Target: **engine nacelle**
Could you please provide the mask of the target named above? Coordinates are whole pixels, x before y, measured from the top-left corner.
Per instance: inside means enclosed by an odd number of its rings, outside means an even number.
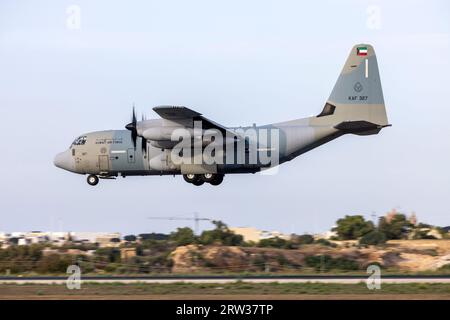
[[[178,143],[177,141],[164,140],[158,141],[153,141],[155,140],[151,141],[150,140],[150,144],[154,147],[161,149],[171,149],[175,147]]]
[[[217,136],[221,132],[214,132],[203,130],[200,134],[194,135],[195,131],[191,128],[179,127],[173,127],[156,126],[146,129],[141,135],[148,140],[153,147],[164,149],[170,149],[178,145],[178,147],[186,147],[190,146],[194,147],[211,145],[211,147],[215,145],[219,147],[226,144],[232,144],[237,140],[233,137],[224,136],[226,137]],[[171,138],[178,139],[172,142]]]
[[[176,127],[154,127],[147,129],[142,133],[143,137],[149,140],[156,141],[170,141],[171,139],[172,132],[177,129],[179,129]]]

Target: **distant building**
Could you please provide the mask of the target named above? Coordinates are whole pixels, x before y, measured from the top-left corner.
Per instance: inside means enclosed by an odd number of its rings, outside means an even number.
[[[68,250],[64,253],[71,255],[85,255],[86,253],[85,251],[78,249],[66,249]]]
[[[33,231],[25,233],[24,238],[28,240],[32,244],[41,243],[45,243],[49,241],[49,238],[46,232],[36,231]]]
[[[3,248],[7,248],[9,245],[9,239],[11,235],[9,233],[1,232],[0,233],[0,247]]]
[[[282,239],[289,240],[291,235],[287,235],[277,231],[271,231],[259,230],[255,228],[251,227],[231,227],[230,230],[236,234],[243,236],[244,241],[252,241],[257,243],[258,242],[264,239],[268,239],[277,237]]]
[[[53,232],[32,231],[28,232],[14,232],[10,233],[0,232],[0,246],[4,248],[10,245],[26,245],[42,243],[50,244],[54,246],[62,246],[68,242],[81,245],[86,243],[99,244],[99,246],[108,247],[115,247],[119,245],[121,241],[121,234],[117,232],[110,233],[106,232]]]
[[[336,231],[330,230],[324,233],[320,234],[316,234],[313,236],[315,240],[322,239],[330,240],[330,239],[338,236],[338,233]]]
[[[25,236],[25,233],[23,232],[12,232],[10,235],[11,238],[21,238]]]
[[[125,261],[130,259],[131,258],[136,256],[136,248],[121,248],[120,250],[121,260],[123,260]]]
[[[398,213],[396,209],[395,208],[393,209],[389,212],[386,215],[386,222],[390,224],[393,219]]]
[[[387,223],[391,223],[395,216],[399,214],[401,214],[394,208],[386,214],[385,218]],[[418,220],[415,212],[412,212],[410,216],[408,217],[408,221],[414,226],[416,226],[418,224]]]
[[[409,221],[412,225],[416,226],[418,222],[417,217],[415,213],[416,212],[412,212],[411,216],[409,217]]]
[[[28,245],[31,244],[31,240],[29,239],[23,238],[19,238],[18,241],[17,245],[18,244],[20,246],[24,245]]]
[[[119,246],[121,241],[120,238],[121,237],[120,233],[106,233],[108,234],[104,234],[97,236],[95,242],[98,243],[99,247],[115,247]]]
[[[11,234],[10,233],[0,232],[0,241],[4,241],[9,239],[11,236]]]
[[[56,249],[46,248],[45,247],[42,251],[43,256],[47,256],[55,254],[59,254],[59,251]]]
[[[80,243],[98,243],[100,247],[117,247],[120,243],[121,234],[117,232],[110,233],[106,232],[71,232],[71,237],[73,241]]]

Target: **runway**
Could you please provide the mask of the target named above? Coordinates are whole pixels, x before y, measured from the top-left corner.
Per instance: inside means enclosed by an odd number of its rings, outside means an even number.
[[[351,276],[305,275],[300,276],[245,276],[240,277],[232,276],[148,276],[144,277],[126,276],[91,276],[81,277],[80,281],[87,283],[121,283],[125,284],[142,283],[158,283],[162,284],[183,282],[188,283],[232,283],[238,281],[253,283],[328,283],[351,284],[361,283],[366,281],[368,277],[362,276]],[[450,275],[426,276],[402,276],[388,275],[380,278],[383,283],[450,283]],[[69,277],[46,277],[0,277],[0,284],[65,284]]]

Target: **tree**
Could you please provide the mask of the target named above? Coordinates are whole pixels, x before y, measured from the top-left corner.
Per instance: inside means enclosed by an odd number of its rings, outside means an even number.
[[[380,217],[378,229],[381,232],[385,234],[387,240],[396,239],[402,239],[406,238],[408,233],[413,226],[408,220],[404,214],[395,214],[389,221],[384,217]]]
[[[310,244],[314,243],[314,238],[312,235],[308,234],[305,234],[301,235],[296,235],[292,236],[292,242],[299,245]]]
[[[340,240],[353,240],[361,237],[370,232],[374,230],[374,224],[370,221],[366,221],[363,216],[359,215],[355,215],[351,216],[347,215],[345,217],[338,220],[337,225],[333,230],[336,231]]]
[[[37,270],[42,273],[65,273],[69,265],[73,264],[72,258],[68,255],[52,254],[48,256],[44,256],[41,260],[38,261],[37,266]]]
[[[237,246],[243,244],[243,237],[234,233],[230,230],[229,230],[227,225],[221,221],[211,221],[216,226],[215,229],[203,231],[200,237],[200,243],[207,245],[216,243],[229,246]]]
[[[187,245],[194,243],[196,239],[192,229],[188,227],[185,227],[181,228],[177,228],[177,231],[172,233],[170,236],[170,240],[175,241],[178,246],[182,246]]]
[[[97,257],[101,260],[104,260],[111,263],[120,262],[120,250],[116,248],[98,248],[95,253]]]
[[[291,243],[288,241],[284,239],[277,237],[273,237],[275,238],[269,238],[260,240],[258,244],[258,247],[262,247],[281,248],[290,249],[291,247]]]
[[[134,235],[126,235],[125,237],[124,235],[124,240],[129,242],[133,242],[136,241],[137,237]]]
[[[320,238],[322,239],[318,239],[313,242],[316,244],[318,244],[324,246],[332,247],[336,247],[338,246],[334,243],[326,239]]]
[[[318,271],[328,271],[333,269],[336,270],[358,270],[359,266],[357,262],[344,257],[340,257],[334,258],[329,255],[318,255],[314,256],[307,256],[305,259],[306,266],[314,268]]]
[[[147,240],[168,240],[170,236],[166,234],[158,233],[142,233],[144,234],[139,234],[139,238],[144,241]]]
[[[17,237],[13,237],[9,238],[8,242],[13,245],[17,245],[19,240],[19,238]]]
[[[386,237],[384,233],[377,230],[375,230],[370,232],[365,235],[359,240],[359,244],[364,245],[380,245],[386,243]]]

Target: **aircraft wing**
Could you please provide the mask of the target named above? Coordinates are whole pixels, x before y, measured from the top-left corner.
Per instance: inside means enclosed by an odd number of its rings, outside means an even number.
[[[160,106],[152,108],[161,118],[177,122],[181,122],[192,121],[192,125],[194,121],[202,121],[202,129],[216,129],[224,134],[228,133],[236,136],[236,133],[222,125],[219,124],[202,116],[202,114],[183,106]]]
[[[157,106],[159,107],[154,107],[153,109],[161,118],[174,121],[181,120],[186,120],[201,116],[201,114],[186,107],[178,106]]]

